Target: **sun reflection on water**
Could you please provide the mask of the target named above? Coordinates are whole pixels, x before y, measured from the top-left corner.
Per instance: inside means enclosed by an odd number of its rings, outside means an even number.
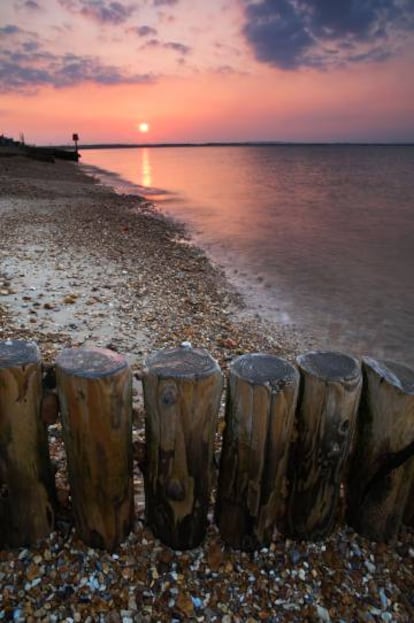
[[[141,185],[148,188],[152,186],[152,172],[150,160],[149,152],[148,148],[143,148],[141,156]]]

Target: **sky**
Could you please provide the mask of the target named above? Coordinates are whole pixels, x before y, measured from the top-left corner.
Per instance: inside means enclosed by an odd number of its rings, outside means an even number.
[[[27,144],[70,144],[73,133],[78,133],[81,143],[134,143],[234,141],[367,142],[414,142],[414,0],[0,0],[0,133],[18,139],[22,133]]]

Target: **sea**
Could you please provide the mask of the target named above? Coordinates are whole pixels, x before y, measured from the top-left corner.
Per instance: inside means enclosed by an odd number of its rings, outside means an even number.
[[[140,194],[151,200],[164,215],[185,224],[193,241],[217,264],[223,267],[229,279],[243,294],[247,311],[314,336],[320,348],[396,361],[414,368],[414,145],[305,145],[261,144],[229,146],[181,146],[98,149],[81,151],[82,161],[88,170],[120,193]]]

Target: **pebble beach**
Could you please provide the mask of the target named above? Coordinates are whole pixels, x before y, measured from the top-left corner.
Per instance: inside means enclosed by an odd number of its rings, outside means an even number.
[[[229,284],[220,268],[212,265],[203,252],[192,244],[184,227],[164,217],[153,204],[135,195],[119,195],[84,173],[81,165],[64,161],[44,162],[18,156],[0,158],[0,339],[29,339],[38,342],[45,365],[51,365],[60,351],[67,346],[100,346],[125,354],[133,372],[133,436],[137,459],[144,441],[144,413],[141,378],[144,357],[157,349],[186,342],[208,349],[225,373],[231,359],[248,352],[268,352],[292,361],[299,354],[319,346],[314,338],[247,313],[240,294]],[[0,550],[0,621],[91,622],[221,621],[225,623],[265,621],[354,622],[409,622],[414,620],[414,529],[403,526],[397,542],[392,545],[369,542],[344,524],[339,515],[337,527],[329,539],[316,543],[292,541],[277,533],[270,546],[255,552],[242,552],[226,548],[213,521],[213,498],[207,538],[199,548],[184,552],[174,551],[158,542],[145,524],[143,482],[137,460],[134,465],[135,519],[133,532],[114,554],[91,549],[77,538],[72,525],[64,446],[59,422],[49,425],[50,454],[55,466],[59,505],[55,533],[29,548]],[[217,424],[217,456],[220,451],[224,419],[222,407]]]

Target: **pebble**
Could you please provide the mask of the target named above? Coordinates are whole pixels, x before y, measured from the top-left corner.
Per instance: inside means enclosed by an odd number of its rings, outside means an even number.
[[[365,560],[364,563],[365,566],[369,572],[369,573],[374,574],[376,570],[376,566],[369,560]]]
[[[317,614],[319,618],[319,620],[325,623],[330,623],[331,619],[329,613],[327,609],[318,605],[316,607]]]
[[[301,557],[301,555],[299,551],[294,549],[289,552],[289,555],[292,563],[295,565],[298,563]]]

